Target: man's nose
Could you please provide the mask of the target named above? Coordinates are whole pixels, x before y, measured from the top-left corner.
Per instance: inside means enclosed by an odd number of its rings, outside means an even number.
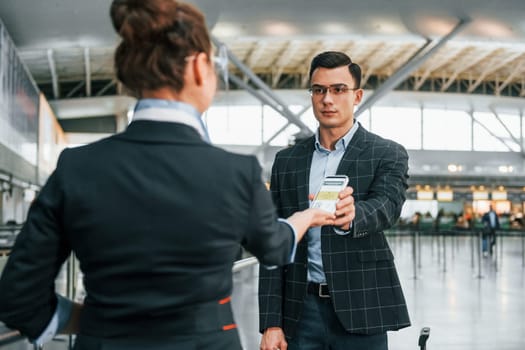
[[[323,96],[322,99],[323,103],[332,103],[333,101],[333,99],[330,91],[329,88]]]

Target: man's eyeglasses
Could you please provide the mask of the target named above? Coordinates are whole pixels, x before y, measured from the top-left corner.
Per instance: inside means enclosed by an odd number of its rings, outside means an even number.
[[[315,84],[317,85],[312,85],[308,90],[311,96],[324,96],[328,92],[333,95],[342,95],[348,92],[349,91],[353,91],[359,89],[357,88],[350,88],[345,84],[335,84],[328,86],[319,85]]]

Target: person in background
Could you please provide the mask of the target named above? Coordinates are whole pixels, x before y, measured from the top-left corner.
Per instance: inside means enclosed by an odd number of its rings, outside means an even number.
[[[418,211],[414,213],[411,219],[410,224],[411,229],[415,230],[419,230],[419,226],[422,215],[419,211]]]
[[[472,208],[468,207],[470,208],[466,208],[464,215],[465,222],[467,223],[467,227],[471,229],[474,227],[475,216],[474,215]]]
[[[315,135],[277,153],[272,169],[271,191],[280,216],[310,207],[308,194],[317,192],[324,177],[328,175],[348,175],[355,207],[349,207],[341,200],[337,206],[335,224],[309,230],[307,238],[300,243],[293,264],[274,270],[260,269],[259,296],[260,330],[263,334],[260,346],[261,350],[317,350],[322,349],[343,350],[354,349],[387,350],[387,331],[410,326],[407,308],[394,263],[394,259],[383,231],[397,223],[406,195],[408,173],[408,154],[402,146],[371,133],[354,121],[354,108],[362,99],[363,91],[360,87],[361,68],[342,52],[327,51],[315,56],[310,67],[310,92],[314,115],[320,125]]]
[[[490,254],[492,257],[494,247],[496,242],[496,232],[500,227],[499,219],[497,214],[494,210],[492,205],[489,206],[489,211],[482,216],[483,230],[482,250],[484,256],[488,256]]]
[[[296,244],[310,226],[334,224],[335,214],[311,209],[290,213],[287,220],[279,220],[269,192],[261,179],[261,169],[255,157],[230,153],[211,145],[200,115],[210,106],[216,90],[217,81],[210,39],[203,14],[194,6],[173,0],[113,0],[110,12],[115,31],[123,38],[115,53],[115,66],[118,80],[138,98],[132,121],[125,132],[82,147],[67,149],[61,153],[57,166],[31,208],[0,280],[0,320],[39,345],[53,337],[57,332],[76,333],[75,349],[242,349],[230,305],[232,286],[232,266],[241,245],[267,266],[288,264],[294,257]],[[61,267],[72,251],[78,259],[87,295],[81,305],[55,294],[54,282]],[[348,192],[342,202],[353,202]]]

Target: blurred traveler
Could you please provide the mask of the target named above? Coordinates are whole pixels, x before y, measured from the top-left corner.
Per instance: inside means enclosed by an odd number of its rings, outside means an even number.
[[[334,224],[335,215],[318,210],[290,213],[288,220],[278,220],[270,194],[261,179],[261,169],[255,157],[232,154],[209,144],[206,130],[199,116],[211,105],[217,83],[210,40],[203,14],[193,6],[172,0],[113,0],[110,12],[114,27],[122,40],[115,53],[115,65],[118,78],[138,99],[133,119],[126,131],[90,145],[66,150],[60,155],[57,167],[32,206],[0,281],[0,320],[40,344],[59,332],[78,333],[74,349],[240,349],[241,345],[229,302],[232,289],[232,266],[241,244],[265,265],[283,265],[293,260],[296,244],[311,225]],[[86,296],[81,306],[55,294],[54,281],[63,263],[72,251],[78,258],[84,277]]]
[[[482,250],[484,256],[491,255],[493,254],[493,249],[495,245],[496,241],[496,235],[495,237],[496,232],[500,227],[499,219],[497,214],[493,208],[490,204],[489,211],[482,216],[483,230]]]
[[[415,212],[412,217],[410,222],[411,228],[411,229],[415,230],[419,230],[420,221],[421,221],[422,214],[418,211],[419,212]]]
[[[271,191],[280,216],[310,207],[308,193],[315,193],[325,175],[343,174],[349,177],[355,204],[342,200],[338,203],[336,224],[308,230],[307,238],[299,244],[294,263],[283,268],[272,270],[261,269],[259,289],[260,330],[263,334],[260,346],[262,350],[358,349],[377,350],[387,349],[387,331],[410,326],[408,313],[393,257],[383,231],[396,223],[400,215],[407,187],[408,155],[403,146],[370,133],[354,120],[353,108],[362,100],[363,92],[360,88],[361,70],[346,54],[339,52],[324,52],[314,57],[310,69],[310,89],[313,112],[320,125],[315,135],[279,152],[276,156],[271,175]]]

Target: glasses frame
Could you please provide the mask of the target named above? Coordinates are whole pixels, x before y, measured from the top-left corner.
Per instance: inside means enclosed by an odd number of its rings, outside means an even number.
[[[227,48],[224,44],[217,47],[216,54],[211,56],[210,59],[214,66],[216,70],[217,76],[222,80],[225,85],[225,89],[228,90],[229,86],[229,68],[228,70],[229,61]],[[186,62],[195,60],[198,52],[184,58]]]
[[[360,89],[356,87],[355,88],[351,88],[347,85],[343,83],[338,83],[336,84],[332,84],[328,86],[325,86],[317,84],[312,85],[308,90],[310,96],[315,97],[325,96],[329,91],[331,95],[338,96],[343,95],[350,91],[355,91]],[[319,88],[321,92],[317,93],[313,91],[316,89]],[[337,92],[333,89],[341,89],[341,91]]]

